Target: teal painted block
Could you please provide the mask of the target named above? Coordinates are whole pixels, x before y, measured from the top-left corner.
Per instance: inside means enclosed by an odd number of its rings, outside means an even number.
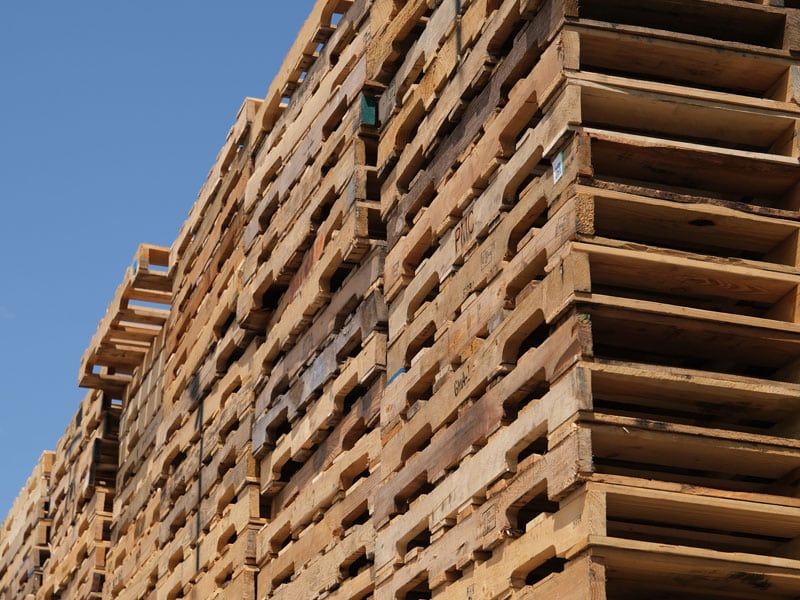
[[[374,126],[378,126],[378,100],[376,97],[362,93],[361,98],[361,122],[363,125]]]

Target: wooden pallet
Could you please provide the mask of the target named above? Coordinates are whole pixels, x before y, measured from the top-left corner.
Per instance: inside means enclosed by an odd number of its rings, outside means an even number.
[[[140,245],[131,267],[127,271],[81,362],[79,385],[86,388],[102,389],[116,398],[122,398],[135,368],[141,366],[153,340],[157,337],[167,317],[172,294],[172,280],[169,270],[169,254],[166,248],[149,245]],[[163,305],[168,308],[152,308],[152,304]]]

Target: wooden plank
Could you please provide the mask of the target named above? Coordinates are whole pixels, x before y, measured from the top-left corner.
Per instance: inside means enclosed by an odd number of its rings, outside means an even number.
[[[779,327],[760,327],[749,324],[729,324],[727,318],[715,318],[709,313],[695,309],[670,309],[658,304],[639,301],[595,297],[592,302],[593,306],[586,306],[585,312],[591,320],[596,355],[607,358],[629,356],[628,352],[641,352],[638,359],[668,366],[685,366],[735,374],[760,373],[779,381],[794,382],[793,368],[798,355],[798,343],[797,334]],[[657,347],[642,343],[653,339],[660,339]]]
[[[777,564],[759,561],[748,555],[728,555],[703,551],[692,551],[667,545],[659,546],[649,543],[598,538],[590,553],[605,564],[611,593],[620,588],[631,594],[646,593],[687,593],[686,577],[693,581],[701,579],[713,590],[711,598],[747,597],[768,586],[769,594],[777,598],[788,597],[797,588],[798,578],[795,570],[782,561]]]
[[[702,141],[707,144],[715,144],[731,148],[747,148],[763,153],[797,157],[796,137],[797,123],[796,115],[761,108],[761,102],[741,99],[720,93],[691,93],[682,87],[663,84],[652,84],[621,77],[580,75],[568,78],[571,83],[580,83],[582,119],[584,123],[613,130],[647,133],[659,137]]]
[[[430,231],[433,223],[440,223],[446,220],[446,213],[450,211],[460,212],[458,207],[445,207],[444,199],[429,208],[418,222],[415,228],[409,235],[409,243],[418,246],[419,244],[413,241],[422,237],[425,241],[436,239],[437,234]],[[535,265],[541,258],[536,254],[541,255],[543,248],[539,244],[534,243],[535,248],[528,254],[519,253],[515,260],[520,264],[528,259],[528,265]],[[449,314],[456,309],[458,305],[442,305],[442,317],[433,319],[435,323],[443,323]],[[393,373],[402,366],[409,366],[406,364],[399,364],[397,360],[394,360],[390,357],[388,368],[389,373]],[[418,331],[425,328],[429,319],[415,319],[415,329]],[[452,200],[454,196],[452,194],[448,195],[444,190],[438,198]],[[406,356],[400,359],[406,362],[413,356],[414,352],[406,350]],[[532,136],[532,144],[534,148],[540,147],[539,140],[536,136]],[[418,334],[407,332],[405,335],[411,340],[418,339]],[[436,307],[432,303],[429,307],[429,313],[433,313]],[[504,258],[504,256],[496,254],[494,250],[492,253],[500,259]],[[494,311],[490,309],[484,315],[493,313]],[[471,288],[464,288],[468,294]],[[560,137],[561,133],[557,133],[554,137]],[[456,300],[457,295],[464,292],[456,291]],[[390,263],[389,269],[394,268],[390,265],[397,263]],[[475,335],[469,335],[468,338],[473,338]],[[490,260],[486,267],[492,264]],[[482,300],[486,303],[490,300]],[[397,268],[395,272],[400,271]],[[496,250],[500,250],[500,246]],[[487,274],[491,274],[490,270]]]
[[[367,78],[371,80],[382,81],[391,70],[391,63],[399,58],[402,53],[401,49],[415,27],[420,24],[428,9],[427,3],[421,0],[416,0],[404,3],[396,7],[394,0],[381,3],[388,7],[383,10],[377,9],[370,12],[370,28],[375,38],[367,52]],[[386,14],[392,15],[388,20]]]
[[[670,368],[630,362],[622,363],[602,361],[596,358],[585,366],[591,370],[590,382],[595,406],[603,406],[603,410],[610,411],[617,406],[623,412],[638,410],[643,414],[671,415],[678,423],[702,423],[706,426],[746,431],[757,431],[746,423],[762,421],[763,425],[759,430],[766,433],[773,432],[782,423],[791,421],[798,409],[796,385],[749,377],[733,376],[690,369]]]
[[[448,575],[464,569],[478,556],[486,555],[515,535],[514,531],[525,527],[524,519],[534,519],[541,513],[557,510],[558,504],[541,501],[542,496],[546,501],[546,476],[549,471],[547,456],[533,456],[520,465],[514,478],[492,488],[485,502],[465,507],[452,524],[444,529],[432,545],[408,549],[410,542],[407,535],[397,541],[395,565],[390,577],[382,577],[379,570],[378,593],[380,597],[396,597],[398,591],[411,586],[422,577],[426,577],[431,588],[447,589]],[[517,519],[516,505],[523,507],[527,503],[534,505],[529,514]],[[381,540],[384,533],[379,530],[378,536]]]
[[[503,308],[507,278],[497,282],[494,287],[500,290],[500,294],[483,294],[464,311],[456,322],[448,328],[445,335],[415,358],[410,355],[417,349],[413,346],[400,356],[392,356],[391,349],[389,360],[399,367],[407,365],[413,368],[396,380],[402,384],[387,397],[383,413],[384,423],[389,424],[395,419],[392,415],[405,413],[415,392],[424,394],[425,384],[428,377],[436,376],[440,368],[454,366],[446,372],[450,382],[456,382],[457,396],[464,400],[487,385],[493,378],[506,372],[507,366],[514,363],[525,348],[523,342],[543,324],[554,322],[565,309],[576,289],[588,289],[588,274],[584,269],[566,267],[563,274],[555,272],[536,285],[523,303],[519,297],[516,310],[505,316]],[[514,276],[536,262],[528,262],[523,252],[516,263],[519,272],[509,267],[505,272],[513,283]],[[471,353],[467,360],[460,358],[465,348],[472,345],[476,337],[483,339],[477,352]],[[541,259],[541,251],[534,256],[537,261]],[[487,331],[487,323],[493,323],[491,330]],[[388,372],[395,371],[390,363]]]
[[[458,598],[473,598],[484,600],[498,598],[523,581],[528,573],[554,555],[570,554],[575,549],[580,548],[581,541],[589,537],[590,533],[600,533],[604,527],[599,513],[602,506],[602,499],[595,495],[583,493],[562,505],[557,515],[545,515],[531,523],[524,534],[496,549],[488,560],[475,564],[472,568],[464,569],[462,578],[445,587],[447,595]]]
[[[597,415],[596,425],[590,425],[595,466],[597,472],[626,473],[641,477],[645,472],[651,478],[700,484],[721,489],[750,490],[792,496],[794,486],[782,483],[785,476],[790,482],[798,466],[799,449],[786,443],[786,438],[775,439],[748,437],[742,434],[671,425],[662,431],[660,423],[642,419],[637,427],[635,419],[607,418]],[[742,480],[747,476],[760,478],[758,482]]]
[[[586,252],[593,289],[601,293],[647,299],[668,304],[677,304],[704,309],[795,323],[796,295],[800,277],[794,274],[773,273],[758,269],[705,259],[676,256],[649,248],[636,250],[576,242],[571,245],[572,251],[579,253]]]
[[[783,215],[793,219],[797,217],[796,187],[799,175],[796,163],[772,155],[715,148],[696,143],[674,142],[645,136],[607,132],[584,127],[591,140],[592,163],[595,180],[608,180],[623,182],[622,186],[635,187],[639,193],[654,189],[648,195],[657,194],[661,191],[689,195],[699,195],[763,207],[785,209]]]
[[[797,224],[787,220],[761,216],[701,201],[680,203],[621,192],[578,186],[574,191],[593,206],[594,243],[614,244],[610,239],[649,244],[714,257],[718,256],[736,260],[742,264],[752,264],[762,269],[781,270],[781,265],[796,267],[798,263],[796,248]]]
[[[145,355],[169,314],[167,309],[142,308],[133,303],[137,301],[153,302],[169,306],[172,296],[172,273],[160,269],[168,267],[169,254],[166,248],[142,244],[137,251],[133,265],[127,269],[122,282],[118,287],[107,311],[82,358],[79,373],[79,385],[83,387],[96,387],[110,392],[118,398],[122,398],[122,389],[130,379],[124,376],[132,373],[133,368],[141,365]],[[102,367],[118,368],[123,377],[104,377],[105,373],[95,372]],[[117,344],[118,339],[134,342],[123,347]],[[142,335],[132,335],[135,331]]]
[[[586,72],[613,73],[629,73],[641,78],[707,89],[723,90],[732,93],[786,102],[798,102],[796,91],[790,83],[796,68],[790,59],[758,53],[749,53],[731,49],[724,44],[694,43],[677,34],[669,35],[662,32],[651,32],[645,37],[636,35],[625,27],[605,27],[602,23],[569,25],[564,30],[578,34],[580,47],[580,70]]]
[[[313,182],[314,188],[306,189],[311,186],[302,179],[291,191],[290,196],[297,199],[291,202],[287,196],[286,201],[279,203],[281,196],[278,190],[269,189],[269,194],[254,209],[245,230],[244,241],[247,252],[244,280],[247,284],[259,268],[259,263],[275,251],[275,246],[293,237],[304,237],[294,232],[303,227],[308,228],[313,224],[312,218],[331,197],[343,194],[348,181],[352,178],[358,165],[356,147],[350,146],[339,154],[335,165],[325,174],[320,174]],[[285,264],[286,260],[274,262]],[[289,224],[288,228],[283,224]]]
[[[632,28],[646,34],[652,34],[654,29],[678,32],[700,42],[709,39],[725,42],[726,47],[752,51],[762,48],[789,51],[796,49],[796,23],[788,17],[788,13],[780,8],[754,5],[743,2],[731,2],[727,0],[704,0],[689,4],[667,0],[662,0],[649,4],[646,10],[631,0],[615,0],[607,5],[597,0],[581,3],[577,16],[582,20],[609,22]]]

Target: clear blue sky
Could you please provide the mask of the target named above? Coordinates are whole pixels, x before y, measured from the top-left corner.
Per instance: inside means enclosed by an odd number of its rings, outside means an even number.
[[[139,243],[172,244],[246,96],[264,97],[272,79],[313,4],[312,0],[235,0],[227,2],[176,0],[83,0],[79,2],[30,0],[0,4],[0,319],[0,517],[2,521],[43,449],[53,449],[85,393],[76,384],[80,359]]]

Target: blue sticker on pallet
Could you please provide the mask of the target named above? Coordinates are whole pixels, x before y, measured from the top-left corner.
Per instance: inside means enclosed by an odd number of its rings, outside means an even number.
[[[394,374],[392,376],[388,381],[386,385],[387,385],[387,387],[392,384],[393,381],[401,375],[407,372],[407,368],[401,368]]]

